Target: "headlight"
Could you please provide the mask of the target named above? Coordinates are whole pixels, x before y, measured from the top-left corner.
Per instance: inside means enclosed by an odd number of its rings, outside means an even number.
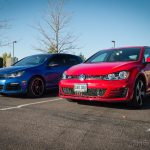
[[[20,72],[16,72],[9,74],[5,74],[5,77],[8,78],[12,78],[19,77],[23,75],[25,71],[18,71]]]
[[[129,76],[129,72],[127,71],[122,71],[120,72],[109,74],[103,77],[103,80],[120,80],[127,79]]]
[[[67,79],[67,76],[65,72],[64,72],[62,76],[63,81],[64,80]]]

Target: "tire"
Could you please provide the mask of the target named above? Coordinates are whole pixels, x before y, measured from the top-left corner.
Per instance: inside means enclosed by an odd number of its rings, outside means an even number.
[[[37,98],[43,96],[44,92],[45,92],[45,88],[44,81],[39,77],[35,77],[31,79],[29,83],[28,90],[28,96],[31,97],[36,97]]]
[[[6,96],[8,95],[4,93],[0,93],[1,96]]]
[[[137,109],[142,107],[143,105],[144,100],[146,91],[146,88],[144,83],[142,79],[139,78],[139,80],[138,78],[135,84],[133,97],[132,102],[132,106]]]

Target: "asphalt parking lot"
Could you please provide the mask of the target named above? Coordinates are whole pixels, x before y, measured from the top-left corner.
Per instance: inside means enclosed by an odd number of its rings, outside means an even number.
[[[78,150],[82,149],[86,150],[99,150],[103,149],[118,150],[134,150],[132,149],[141,150],[149,150],[150,144],[150,97],[147,97],[145,105],[143,109],[139,110],[135,110],[125,104],[121,103],[117,104],[88,102],[83,102],[79,103],[75,102],[70,102],[64,99],[60,99],[55,91],[51,91],[52,94],[46,94],[43,98],[35,99],[31,99],[23,97],[8,97],[0,96],[0,149],[3,150],[8,149],[21,150],[25,149],[32,150],[32,149],[39,150],[64,150]]]

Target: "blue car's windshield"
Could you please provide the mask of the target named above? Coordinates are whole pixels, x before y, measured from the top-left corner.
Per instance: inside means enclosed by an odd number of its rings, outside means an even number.
[[[24,58],[13,65],[14,66],[34,66],[39,65],[45,62],[49,56],[47,55],[33,55],[35,56],[31,56]]]
[[[108,50],[102,50],[97,53],[91,57],[86,61],[84,62],[87,63],[91,63],[106,62],[117,62],[132,61],[136,61],[138,60],[140,55],[140,50],[142,49],[138,48],[126,48],[128,49],[124,49]]]

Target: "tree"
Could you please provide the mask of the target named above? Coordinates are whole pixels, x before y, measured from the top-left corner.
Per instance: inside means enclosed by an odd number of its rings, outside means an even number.
[[[8,28],[8,25],[6,20],[0,20],[0,47],[8,45],[5,41],[4,43],[4,40],[1,40],[5,38],[2,36],[2,31]],[[3,37],[3,38],[2,39],[2,37]]]
[[[6,62],[8,58],[11,58],[11,54],[10,53],[6,53],[6,52],[2,54],[3,62],[3,66],[6,67]]]
[[[86,60],[85,56],[81,53],[79,55],[84,62]]]
[[[44,52],[54,53],[58,53],[67,52],[72,50],[76,48],[76,46],[74,46],[74,43],[76,39],[71,33],[67,32],[67,28],[69,24],[71,17],[70,15],[64,12],[64,5],[66,1],[64,0],[58,0],[52,1],[53,0],[49,1],[49,9],[47,18],[44,19],[45,25],[46,26],[39,24],[37,28],[39,31],[41,36],[40,40],[41,46],[42,44],[44,48],[35,48],[38,50]]]
[[[7,40],[5,38],[7,37],[4,37],[5,33],[3,31],[10,28],[10,26],[8,24],[8,20],[0,18],[0,47],[9,45],[9,43],[5,41]],[[0,12],[2,9],[3,7],[2,6],[4,1],[0,0]],[[1,16],[3,17],[2,14]],[[0,13],[1,15],[1,12]]]

